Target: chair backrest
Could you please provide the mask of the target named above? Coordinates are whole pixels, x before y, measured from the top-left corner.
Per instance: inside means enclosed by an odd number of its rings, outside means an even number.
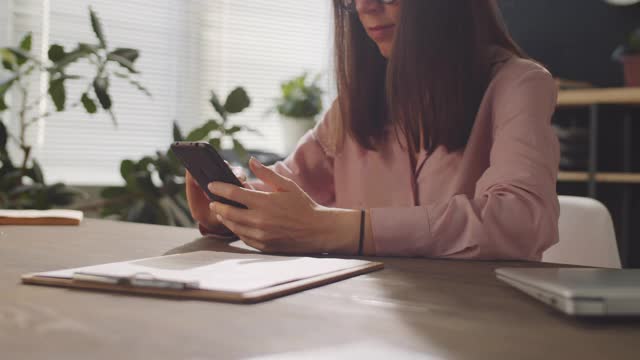
[[[610,213],[602,203],[590,198],[567,196],[559,196],[560,209],[559,228],[559,242],[547,250],[543,255],[543,261],[564,264],[611,268],[622,268],[613,224]]]

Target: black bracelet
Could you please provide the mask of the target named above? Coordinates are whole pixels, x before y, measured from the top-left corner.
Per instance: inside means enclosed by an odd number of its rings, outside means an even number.
[[[360,230],[359,242],[358,251],[358,256],[362,256],[363,254],[364,233],[365,217],[365,209],[361,210]]]

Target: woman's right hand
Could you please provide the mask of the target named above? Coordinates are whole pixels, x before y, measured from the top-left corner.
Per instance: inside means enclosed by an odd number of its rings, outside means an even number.
[[[231,233],[217,218],[216,212],[210,207],[211,201],[188,171],[186,171],[185,179],[187,199],[191,214],[194,220],[212,233],[221,235]],[[241,168],[232,168],[235,174],[246,188],[251,186],[246,183],[246,175],[242,172]]]

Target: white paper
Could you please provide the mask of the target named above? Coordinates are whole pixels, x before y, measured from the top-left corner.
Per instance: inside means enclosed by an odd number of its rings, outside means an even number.
[[[75,210],[65,210],[61,209],[47,210],[10,210],[0,209],[0,217],[9,218],[55,218],[74,219],[80,221],[83,219],[83,212]]]
[[[241,293],[266,288],[285,283],[309,278],[365,265],[369,261],[320,258],[271,256],[255,254],[238,254],[209,251],[196,252],[86,267],[41,273],[36,276],[63,278],[72,278],[75,273],[91,275],[114,277],[132,277],[138,275],[159,280],[176,281],[187,283],[197,283],[199,289],[205,290]]]

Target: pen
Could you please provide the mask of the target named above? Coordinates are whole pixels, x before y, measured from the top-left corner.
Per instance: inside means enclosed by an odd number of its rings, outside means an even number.
[[[131,276],[123,276],[123,277],[77,272],[73,276],[73,281],[79,281],[99,283],[115,285],[164,289],[170,289],[181,290],[198,288],[197,282],[188,282],[162,279],[158,279],[147,273],[137,273]]]

